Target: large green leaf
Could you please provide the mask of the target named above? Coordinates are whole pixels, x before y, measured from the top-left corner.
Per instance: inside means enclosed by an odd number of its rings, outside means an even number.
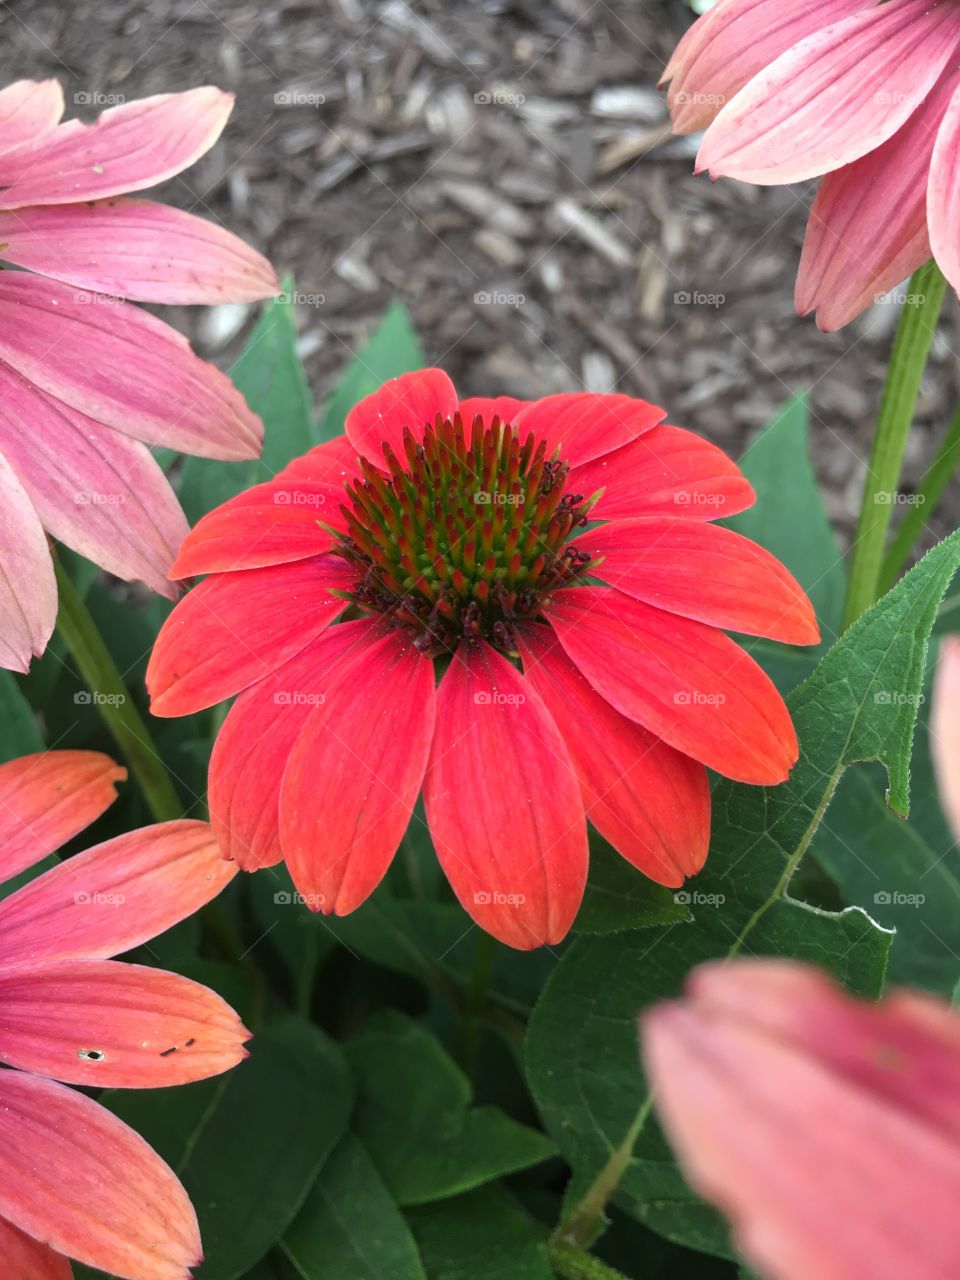
[[[251,407],[263,420],[265,431],[262,458],[236,463],[190,457],[185,460],[178,489],[181,502],[191,523],[242,490],[272,477],[293,458],[309,450],[319,440],[313,422],[311,397],[296,348],[296,331],[288,281],[286,294],[266,304],[248,344],[231,370],[231,377]]]
[[[455,1198],[409,1211],[408,1218],[419,1246],[429,1280],[553,1280],[553,1271],[548,1261],[544,1230],[521,1210],[500,1187],[486,1187]]]
[[[376,390],[385,380],[422,367],[425,363],[424,353],[410,322],[406,309],[400,302],[390,306],[372,337],[350,363],[325,408],[320,431],[321,439],[327,440],[342,433],[345,419],[350,409],[362,399]]]
[[[680,922],[690,919],[690,913],[685,903],[686,892],[670,890],[643,876],[591,828],[589,877],[583,901],[573,927],[576,933],[603,934]]]
[[[467,1079],[428,1030],[399,1013],[386,1010],[371,1019],[362,1033],[345,1048],[358,1082],[358,1100],[353,1127],[365,1145],[396,1201],[402,1205],[422,1204],[469,1190],[504,1174],[533,1165],[555,1154],[555,1145],[539,1131],[522,1126],[494,1107],[470,1107],[471,1089]]]
[[[0,670],[0,762],[5,762],[25,754],[42,751],[45,745],[33,711],[12,673]]]
[[[282,1249],[304,1280],[418,1280],[427,1280],[414,1240],[406,1222],[359,1139],[348,1132],[324,1166],[301,1211],[282,1241]]]
[[[104,1099],[112,1110],[146,1138],[180,1176],[197,1210],[207,1260],[197,1272],[197,1280],[236,1280],[261,1259],[286,1230],[302,1204],[324,1162],[346,1130],[352,1103],[351,1082],[339,1048],[317,1028],[292,1016],[272,1024],[251,1042],[251,1058],[216,1080],[174,1089],[135,1093],[110,1092]]]
[[[881,760],[888,771],[890,804],[899,814],[907,811],[911,747],[929,634],[941,599],[960,561],[959,533],[933,550],[896,588],[851,628],[789,700],[801,747],[800,760],[787,783],[770,789],[723,782],[715,790],[711,852],[704,872],[688,885],[693,922],[654,930],[578,940],[557,967],[532,1018],[528,1036],[528,1078],[549,1132],[553,1132],[574,1169],[576,1193],[585,1187],[624,1139],[646,1093],[637,1068],[635,1015],[648,1004],[677,993],[694,964],[736,952],[794,955],[826,967],[854,991],[876,995],[882,985],[890,935],[857,907],[832,915],[787,897],[789,877],[807,847],[846,767],[864,760]],[[723,1252],[726,1234],[716,1214],[690,1193],[654,1124],[646,1125],[621,1183],[620,1204],[664,1234],[694,1247]]]

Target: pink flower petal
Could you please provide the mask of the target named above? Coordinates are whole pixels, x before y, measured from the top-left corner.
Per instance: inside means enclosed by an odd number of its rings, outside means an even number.
[[[698,169],[763,185],[797,182],[835,170],[860,158],[890,138],[907,120],[931,90],[955,50],[960,33],[960,12],[951,4],[930,5],[929,0],[901,0],[897,3],[881,4],[840,21],[800,41],[752,79],[721,112],[707,132],[697,162]]]
[[[536,689],[556,723],[576,725],[565,741],[579,779],[588,819],[623,857],[656,882],[677,887],[702,868],[707,855],[710,831],[710,793],[705,767],[671,748],[637,724],[623,716],[595,691],[566,655],[548,627],[526,626],[518,638],[525,678]]]
[[[9,1280],[73,1280],[73,1271],[67,1258],[22,1232],[5,1219],[0,1216],[0,1256],[7,1267]]]
[[[841,328],[931,257],[927,220],[926,183],[938,127],[946,109],[956,77],[951,68],[901,128],[887,142],[854,163],[826,175],[821,182],[809,216],[796,288],[796,306],[801,315],[816,310],[818,327],[828,332]]]
[[[226,375],[194,355],[185,339],[173,329],[134,306],[25,273],[13,272],[0,274],[0,358],[51,395],[92,418],[127,435],[194,454],[231,460],[258,456],[263,427]]]
[[[213,991],[176,973],[110,960],[75,960],[0,973],[0,1062],[69,1083],[86,1086],[153,1088],[193,1082],[227,1071],[247,1056],[242,1044],[250,1037],[233,1010]]]
[[[276,671],[240,694],[227,716],[215,741],[209,764],[208,797],[211,824],[224,855],[248,872],[277,863],[282,857],[279,823],[279,805],[282,780],[291,752],[303,726],[325,692],[332,668],[349,647],[367,637],[374,624],[365,618],[330,627]]]
[[[218,703],[270,674],[320,634],[349,604],[339,593],[350,588],[355,577],[340,557],[328,556],[286,564],[212,576],[195,588],[177,605],[160,630],[148,664],[146,680],[154,716],[180,716]]]
[[[693,520],[708,521],[731,516],[751,506],[757,500],[753,488],[726,453],[688,430],[665,425],[656,427],[623,448],[572,470],[567,487],[588,497],[602,489],[604,493],[591,512],[591,518],[612,519],[658,515],[679,516]]]
[[[345,421],[345,433],[357,453],[379,466],[384,466],[381,444],[387,442],[400,460],[404,458],[403,431],[406,426],[420,439],[424,425],[433,423],[438,415],[443,419],[454,416],[458,403],[456,392],[447,374],[440,369],[428,368],[399,376],[382,384],[380,388],[351,409]]]
[[[955,1205],[960,1187],[960,1018],[943,1003],[903,991],[877,1005],[861,1004],[840,993],[822,974],[788,962],[741,960],[697,970],[688,984],[689,999],[659,1005],[643,1018],[645,1055],[661,1118],[692,1184],[731,1217],[738,1245],[750,1263],[773,1280],[895,1280],[907,1274],[920,1280],[949,1280],[960,1267]]]
[[[937,133],[930,166],[927,196],[927,214],[932,252],[939,266],[955,290],[960,290],[960,229],[957,224],[957,210],[960,199],[960,87],[955,73],[952,80],[954,90]]]
[[[220,136],[233,106],[234,97],[210,85],[183,92],[140,99],[107,109],[92,125],[73,120],[40,138],[34,145],[5,158],[0,176],[0,208],[19,208],[30,205],[74,203],[123,194],[153,186],[183,171],[209,150]]]
[[[940,652],[935,679],[930,727],[930,746],[936,773],[941,804],[956,839],[960,842],[960,636],[947,636],[941,641]]]
[[[52,131],[58,123],[64,111],[64,99],[61,86],[55,79],[43,81],[20,80],[0,89],[0,158],[19,148],[30,144]]]
[[[175,595],[166,575],[178,546],[190,528],[162,468],[142,444],[88,417],[37,388],[10,367],[0,363],[0,448],[16,471],[43,524],[52,536],[125,581],[141,580],[160,594]]]
[[[481,927],[507,945],[524,950],[558,942],[568,933],[582,899],[587,872],[586,826],[579,784],[562,735],[531,683],[484,641],[476,647],[461,644],[442,680],[438,691],[436,731],[424,787],[424,799],[431,836],[443,869],[462,906]]]
[[[317,705],[302,726],[283,776],[280,798],[280,832],[285,861],[296,886],[314,909],[345,916],[367,899],[386,873],[410,820],[427,765],[435,719],[435,680],[432,661],[415,649],[404,631],[373,631],[354,643],[328,673]]]
[[[35,507],[13,468],[0,452],[0,666],[24,673],[28,671],[31,657],[42,655],[55,626],[57,610],[57,593],[54,572],[46,537]]]
[[[722,628],[796,644],[816,644],[820,638],[813,607],[797,581],[776,558],[753,541],[722,527],[679,519],[657,517],[614,521],[584,534],[575,545],[601,560],[594,575],[621,591],[658,608]]]
[[[877,0],[806,0],[802,5],[784,6],[776,0],[720,0],[689,29],[676,48],[661,80],[671,82],[668,97],[674,133],[692,133],[709,125],[726,103],[756,74],[804,38],[858,10],[872,6]]]
[[[70,839],[88,826],[110,806],[116,797],[116,782],[126,779],[126,770],[98,751],[58,750],[23,756],[0,765],[0,882],[6,881],[58,849]]]
[[[168,206],[143,200],[115,199],[93,203],[31,207],[0,213],[0,241],[6,261],[87,290],[133,300],[172,304],[215,303],[252,301],[280,293],[280,285],[269,262],[239,238],[217,224]]]
[[[142,1138],[92,1099],[53,1081],[15,1071],[1,1071],[0,1082],[0,1214],[29,1235],[72,1258],[126,1280],[190,1280],[189,1268],[200,1262],[201,1248],[195,1213],[176,1176]]]
[[[208,823],[180,819],[130,832],[75,856],[39,876],[0,903],[0,970],[68,959],[106,959],[144,943],[185,918],[216,896],[235,875],[237,868],[223,859]]]
[[[643,400],[619,394],[572,393],[549,396],[529,404],[516,415],[515,423],[522,441],[530,431],[536,438],[548,441],[548,457],[558,450],[562,460],[572,467],[587,463],[629,443],[661,422],[666,416],[666,411]]]
[[[656,609],[607,587],[571,587],[556,593],[546,615],[572,662],[614,707],[681,752],[735,780],[768,785],[785,780],[798,756],[797,740],[788,711],[778,691],[757,663],[728,637],[712,627]]]

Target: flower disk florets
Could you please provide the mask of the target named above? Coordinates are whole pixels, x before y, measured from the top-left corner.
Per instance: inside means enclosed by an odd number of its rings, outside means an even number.
[[[516,428],[495,418],[487,426],[478,415],[467,429],[458,414],[426,426],[419,440],[409,428],[403,429],[404,456],[399,459],[387,443],[382,446],[388,474],[365,458],[360,460],[361,479],[345,486],[348,502],[342,508],[350,532],[339,535],[339,552],[359,572],[359,582],[350,599],[362,612],[382,614],[413,632],[415,646],[429,653],[453,652],[460,640],[485,638],[507,654],[515,652],[514,623],[537,617],[551,593],[583,575],[591,562],[588,554],[566,543],[574,529],[585,524],[592,500],[564,491],[569,468],[559,457],[548,458],[546,442],[529,434],[522,440]]]

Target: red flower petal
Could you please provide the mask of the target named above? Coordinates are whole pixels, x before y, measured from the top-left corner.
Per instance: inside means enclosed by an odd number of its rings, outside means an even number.
[[[126,779],[127,771],[107,756],[97,752],[74,750],[59,750],[23,756],[0,765],[0,882],[8,880],[56,850],[90,824],[111,805],[116,797],[116,782]]]
[[[459,646],[438,690],[436,731],[423,791],[429,828],[441,864],[462,906],[482,928],[508,945],[524,950],[559,942],[568,932],[581,901],[587,874],[586,826],[580,789],[563,737],[536,691],[507,660],[486,644]]]
[[[608,587],[573,587],[557,592],[546,614],[568,655],[599,693],[628,718],[636,720],[672,746],[730,778],[749,783],[771,784],[785,780],[798,755],[796,736],[786,707],[776,688],[757,663],[723,633],[701,623],[658,610]]]
[[[262,426],[226,375],[194,355],[184,337],[138,307],[99,295],[86,295],[67,285],[19,271],[0,274],[0,358],[46,392],[97,421],[130,436],[197,455],[232,460],[258,456],[262,439]]]
[[[0,1059],[6,1064],[74,1084],[87,1086],[152,1088],[187,1083],[225,1072],[247,1056],[242,1046],[249,1035],[234,1012],[215,992],[178,974],[116,961],[75,960],[0,973]]]
[[[651,879],[676,888],[702,868],[707,855],[710,831],[710,793],[705,767],[668,746],[639,725],[618,713],[583,677],[545,626],[525,627],[519,637],[525,679],[535,687],[555,722],[574,726],[565,741],[581,785],[588,819],[619,853]]]
[[[573,468],[607,454],[630,442],[662,421],[667,416],[664,410],[643,400],[619,394],[572,393],[552,395],[530,403],[517,414],[515,421],[522,440],[529,431],[548,442],[548,455],[558,449],[562,460]]]
[[[774,556],[744,536],[715,525],[659,517],[615,521],[586,533],[576,545],[603,559],[594,574],[625,593],[654,606],[718,627],[796,644],[817,644],[820,637],[812,605],[798,582]]]
[[[140,579],[157,592],[171,597],[175,593],[167,579],[168,569],[189,526],[164,472],[145,445],[83,414],[40,390],[9,366],[0,364],[0,448],[16,471],[48,533],[127,582]]]
[[[22,1232],[0,1216],[0,1252],[12,1280],[72,1280],[73,1272],[68,1259],[45,1245]]]
[[[189,167],[212,147],[223,130],[233,106],[234,96],[209,85],[180,93],[153,96],[109,108],[91,125],[75,119],[42,136],[35,144],[4,158],[0,208],[20,208],[28,205],[72,203],[101,199],[153,186]]]
[[[798,182],[835,170],[862,157],[894,135],[928,94],[954,52],[960,29],[960,16],[952,5],[931,5],[929,0],[903,0],[893,4],[880,4],[835,23],[800,41],[757,75],[724,108],[707,131],[697,161],[697,169],[762,185]]]
[[[252,301],[280,293],[280,285],[268,261],[222,226],[174,208],[144,200],[114,199],[100,202],[23,208],[0,214],[0,236],[4,259],[36,272],[91,291],[133,300],[174,304],[205,304]]]
[[[690,431],[672,426],[659,425],[627,446],[572,471],[566,487],[589,497],[600,489],[605,490],[590,516],[606,520],[661,514],[705,521],[728,517],[750,507],[757,498],[753,489],[732,460],[721,450]]]
[[[211,824],[225,857],[235,860],[245,871],[252,871],[278,862],[282,856],[279,827],[279,801],[282,778],[298,735],[329,681],[331,669],[350,646],[365,639],[376,624],[364,619],[334,625],[271,675],[240,694],[226,718],[215,741],[209,765],[208,800]]]
[[[352,585],[353,575],[339,557],[327,556],[290,564],[251,569],[210,577],[193,589],[175,608],[159,632],[145,675],[154,715],[178,716],[211,706],[265,677],[314,639],[347,607],[347,600],[335,593]]]
[[[661,1117],[692,1184],[731,1217],[739,1246],[754,1267],[777,1280],[894,1280],[905,1275],[940,1280],[956,1275],[960,1262],[955,1210],[960,1181],[960,1018],[943,1003],[919,994],[900,991],[878,1005],[861,1004],[840,993],[821,973],[788,962],[739,960],[732,964],[704,966],[688,982],[689,998],[656,1006],[643,1020],[645,1055]]]
[[[0,969],[71,959],[106,959],[149,940],[186,917],[215,897],[236,874],[236,867],[223,859],[208,823],[180,819],[133,831],[90,849],[52,868],[0,902]]]
[[[403,430],[406,426],[418,437],[425,425],[433,423],[438,415],[442,418],[453,417],[459,403],[453,384],[446,373],[434,367],[399,376],[386,382],[376,391],[351,409],[346,418],[345,433],[357,453],[377,465],[384,466],[381,444],[387,442],[400,460],[404,459]]]
[[[75,1259],[126,1280],[191,1280],[188,1268],[200,1263],[201,1244],[195,1215],[185,1191],[171,1170],[141,1137],[92,1099],[53,1081],[15,1071],[0,1071],[0,1214],[28,1234]]]
[[[42,81],[21,80],[13,83],[0,90],[0,156],[32,143],[45,135],[49,135],[59,122],[64,110],[64,99],[61,86],[55,79]]]
[[[534,403],[508,396],[498,397],[472,397],[459,401],[458,410],[465,427],[469,428],[478,414],[486,426],[490,426],[494,417],[498,417],[502,423],[514,423],[520,411]]]
[[[394,630],[378,636],[372,634],[349,649],[328,674],[320,703],[308,717],[293,749],[283,777],[280,799],[281,842],[288,868],[297,888],[314,908],[343,915],[355,909],[371,894],[386,872],[407,827],[423,779],[434,727],[435,695],[433,662],[416,651],[404,633]]]

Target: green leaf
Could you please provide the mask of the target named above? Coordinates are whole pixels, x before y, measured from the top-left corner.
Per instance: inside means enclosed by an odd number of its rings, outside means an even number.
[[[283,1239],[282,1248],[304,1280],[420,1280],[427,1280],[411,1231],[362,1144],[353,1134],[347,1133],[324,1166],[297,1219]]]
[[[623,858],[591,827],[589,877],[583,902],[573,927],[576,933],[602,934],[679,922],[690,919],[690,913],[684,902],[685,892],[672,890],[651,881]]]
[[[420,1250],[429,1280],[553,1280],[553,1272],[548,1261],[544,1229],[525,1214],[500,1187],[487,1187],[432,1205],[410,1210],[407,1215]]]
[[[531,1166],[555,1154],[555,1145],[539,1131],[522,1126],[492,1106],[470,1108],[471,1090],[467,1079],[429,1031],[399,1013],[384,1011],[371,1020],[361,1035],[346,1045],[347,1056],[357,1078],[359,1095],[353,1128],[368,1150],[396,1201],[403,1206],[421,1204],[469,1190],[504,1174]]]
[[[844,769],[862,760],[881,760],[888,771],[890,805],[906,813],[913,730],[923,682],[927,643],[940,601],[960,561],[960,533],[936,548],[834,645],[813,673],[788,699],[801,747],[800,760],[787,783],[770,789],[722,781],[715,790],[711,851],[704,871],[687,885],[693,921],[647,932],[578,939],[557,967],[529,1024],[527,1047],[528,1079],[549,1132],[554,1134],[574,1169],[576,1194],[580,1195],[628,1133],[647,1092],[638,1072],[635,1020],[640,1009],[679,992],[690,969],[702,961],[739,952],[796,956],[830,969],[849,989],[876,996],[882,988],[890,935],[858,907],[834,914],[795,901],[785,894],[791,875],[815,833]],[[727,1235],[719,1217],[688,1190],[656,1126],[648,1122],[634,1148],[618,1193],[621,1206],[669,1237],[696,1248],[724,1253]]]
[[[207,1260],[197,1272],[197,1280],[235,1280],[257,1263],[286,1230],[302,1204],[323,1163],[345,1132],[350,1116],[353,1089],[339,1048],[315,1026],[291,1017],[270,1025],[251,1042],[251,1058],[215,1080],[174,1089],[135,1093],[110,1092],[103,1098],[111,1110],[144,1136],[181,1178],[197,1210]]]
[[[345,419],[350,409],[362,399],[376,390],[386,380],[423,367],[426,362],[422,348],[410,322],[408,314],[402,303],[397,302],[390,306],[372,337],[350,363],[329,401],[323,415],[320,432],[321,439],[328,440],[342,433]]]
[[[246,488],[271,478],[291,460],[310,449],[319,439],[314,426],[311,397],[296,347],[297,336],[291,303],[285,300],[292,288],[290,280],[284,282],[285,295],[266,304],[248,344],[231,371],[232,380],[265,424],[263,457],[237,463],[191,457],[185,460],[178,492],[190,523]]]
[[[45,744],[32,709],[11,672],[3,670],[0,674],[0,723],[3,727],[0,737],[0,764],[20,756],[44,750]]]
[[[812,599],[826,645],[838,636],[845,591],[845,575],[842,557],[827,518],[810,461],[808,401],[805,395],[796,395],[775,420],[754,439],[740,460],[741,468],[758,493],[756,505],[728,521],[730,527],[760,543],[790,569]]]

